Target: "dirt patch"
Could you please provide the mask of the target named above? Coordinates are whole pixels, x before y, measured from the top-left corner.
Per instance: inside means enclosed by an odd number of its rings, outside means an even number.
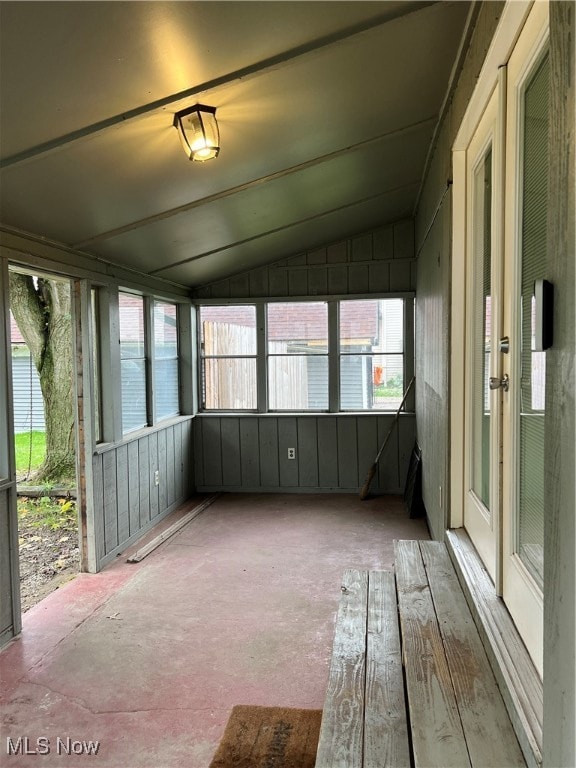
[[[24,613],[53,591],[72,579],[79,573],[80,565],[77,526],[72,522],[65,522],[59,528],[54,528],[38,519],[33,513],[19,515],[20,573],[22,612]],[[22,500],[31,508],[32,504],[31,500]]]

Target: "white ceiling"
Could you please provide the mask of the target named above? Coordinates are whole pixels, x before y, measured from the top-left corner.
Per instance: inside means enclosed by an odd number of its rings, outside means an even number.
[[[48,238],[192,288],[413,214],[431,142],[470,9],[469,2],[4,2],[0,2],[0,219],[3,224]],[[222,146],[218,159],[202,164],[187,161],[172,123],[174,112],[198,102],[216,106]]]

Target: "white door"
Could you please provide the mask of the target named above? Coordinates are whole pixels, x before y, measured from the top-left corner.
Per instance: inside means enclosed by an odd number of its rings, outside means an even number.
[[[503,398],[503,516],[502,595],[537,667],[542,675],[543,617],[544,454],[545,374],[546,352],[535,350],[536,316],[534,294],[535,281],[546,278],[548,131],[548,89],[549,71],[547,45],[548,3],[535,3],[507,66],[506,133],[505,274],[504,329],[510,340],[509,354],[503,356],[503,370],[509,374],[510,388]]]
[[[465,221],[465,234],[461,242],[466,254],[465,275],[458,284],[465,285],[465,331],[460,343],[466,351],[464,370],[464,430],[462,472],[463,523],[495,585],[496,593],[502,596],[540,674],[542,670],[543,620],[543,571],[545,351],[535,351],[535,281],[546,278],[547,158],[548,109],[547,2],[534,2],[505,63],[493,77],[494,88],[486,96],[468,135],[471,139],[460,146],[454,163],[466,203],[458,207],[460,221]],[[453,320],[453,343],[459,339]]]
[[[498,339],[499,307],[493,302],[501,293],[501,257],[500,253],[501,207],[496,204],[499,197],[497,169],[500,163],[501,151],[499,139],[499,89],[497,85],[466,151],[466,334],[467,342],[465,416],[466,440],[464,470],[464,524],[492,578],[496,582],[498,565],[500,465],[493,457],[498,454],[501,397],[488,387],[490,376],[495,376],[495,350]]]

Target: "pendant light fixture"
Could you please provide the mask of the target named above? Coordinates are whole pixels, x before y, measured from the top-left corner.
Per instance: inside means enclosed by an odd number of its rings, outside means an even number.
[[[184,149],[189,159],[198,162],[203,162],[217,157],[220,150],[219,130],[215,114],[217,108],[198,104],[175,114],[173,124],[177,129]]]

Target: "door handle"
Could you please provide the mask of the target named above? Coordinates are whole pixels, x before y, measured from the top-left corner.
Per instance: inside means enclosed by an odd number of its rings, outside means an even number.
[[[509,378],[508,374],[504,374],[503,378],[494,377],[490,377],[489,382],[489,386],[490,390],[495,390],[501,388],[506,392],[509,390]]]

